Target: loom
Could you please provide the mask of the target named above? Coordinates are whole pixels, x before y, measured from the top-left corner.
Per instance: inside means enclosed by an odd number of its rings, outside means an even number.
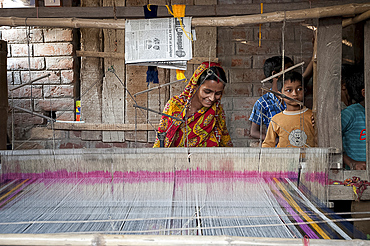
[[[297,149],[224,148],[171,148],[167,149],[111,149],[25,150],[1,151],[0,222],[0,245],[40,245],[61,242],[72,245],[107,244],[134,242],[140,244],[185,244],[184,240],[190,244],[206,244],[210,242],[227,243],[232,242],[241,244],[254,242],[277,243],[269,245],[285,245],[289,242],[303,242],[305,237],[314,242],[331,245],[340,239],[341,246],[354,241],[342,225],[338,226],[333,217],[322,211],[327,201],[327,169],[331,151],[324,148]]]

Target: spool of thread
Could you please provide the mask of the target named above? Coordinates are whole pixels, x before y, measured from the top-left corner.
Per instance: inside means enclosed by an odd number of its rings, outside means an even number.
[[[76,121],[80,121],[81,113],[81,103],[79,99],[77,102],[76,100]]]

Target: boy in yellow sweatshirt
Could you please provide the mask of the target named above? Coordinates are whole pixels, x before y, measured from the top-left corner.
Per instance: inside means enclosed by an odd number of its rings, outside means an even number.
[[[265,140],[262,144],[262,147],[316,147],[315,136],[315,131],[312,125],[312,111],[304,106],[301,102],[303,102],[303,97],[304,93],[302,85],[303,78],[300,73],[293,71],[285,73],[285,75],[280,77],[278,84],[282,87],[281,92],[283,96],[283,99],[286,104],[286,110],[272,117],[271,122],[268,128]]]

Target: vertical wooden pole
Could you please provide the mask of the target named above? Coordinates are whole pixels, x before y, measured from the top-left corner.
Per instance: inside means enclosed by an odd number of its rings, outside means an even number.
[[[4,40],[0,40],[0,150],[5,150],[7,147],[7,124],[8,98],[7,77],[7,44]]]
[[[370,128],[369,116],[370,118],[370,21],[367,21],[364,28],[364,71],[365,93],[365,103],[366,125],[366,129]],[[368,179],[370,176],[370,153],[369,155],[370,147],[370,140],[368,132],[366,132],[366,159],[367,167]]]
[[[101,58],[89,57],[82,57],[81,60],[80,81],[81,85],[80,87],[81,91],[81,120],[90,123],[102,123],[102,80],[104,71]],[[81,36],[81,49],[85,51],[92,50],[102,52],[102,30],[95,28],[80,28]],[[102,140],[102,135],[101,131],[81,131],[81,140]],[[101,6],[100,0],[81,0],[81,7],[88,7]]]
[[[316,106],[317,112],[318,146],[321,147],[333,147],[339,150],[342,150],[341,118],[341,110],[340,105],[341,95],[340,91],[341,83],[341,72],[342,50],[342,19],[337,17],[333,18],[328,18],[320,19],[318,27],[317,36],[317,89]]]
[[[102,100],[102,123],[124,123],[125,117],[125,89],[113,73],[106,71],[113,65],[116,74],[123,82],[125,85],[125,66],[124,57],[119,58],[104,58],[104,62],[105,76],[103,81]],[[114,53],[124,53],[124,30],[108,29],[103,29],[104,45],[104,51]],[[103,142],[125,142],[124,132],[122,131],[102,131],[102,138]],[[103,6],[111,6],[113,14],[115,9],[114,5],[121,6],[125,6],[125,2],[116,0],[103,0]]]

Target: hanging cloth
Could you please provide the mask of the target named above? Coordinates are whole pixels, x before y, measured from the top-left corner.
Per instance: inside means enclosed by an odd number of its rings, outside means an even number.
[[[155,84],[159,84],[158,71],[157,67],[155,66],[148,66],[148,68],[146,74],[147,74],[146,81],[148,83],[148,87],[150,82],[151,82]],[[151,5],[149,4],[144,6],[143,5],[144,9],[145,19],[157,18],[157,14],[158,6],[156,5]]]

